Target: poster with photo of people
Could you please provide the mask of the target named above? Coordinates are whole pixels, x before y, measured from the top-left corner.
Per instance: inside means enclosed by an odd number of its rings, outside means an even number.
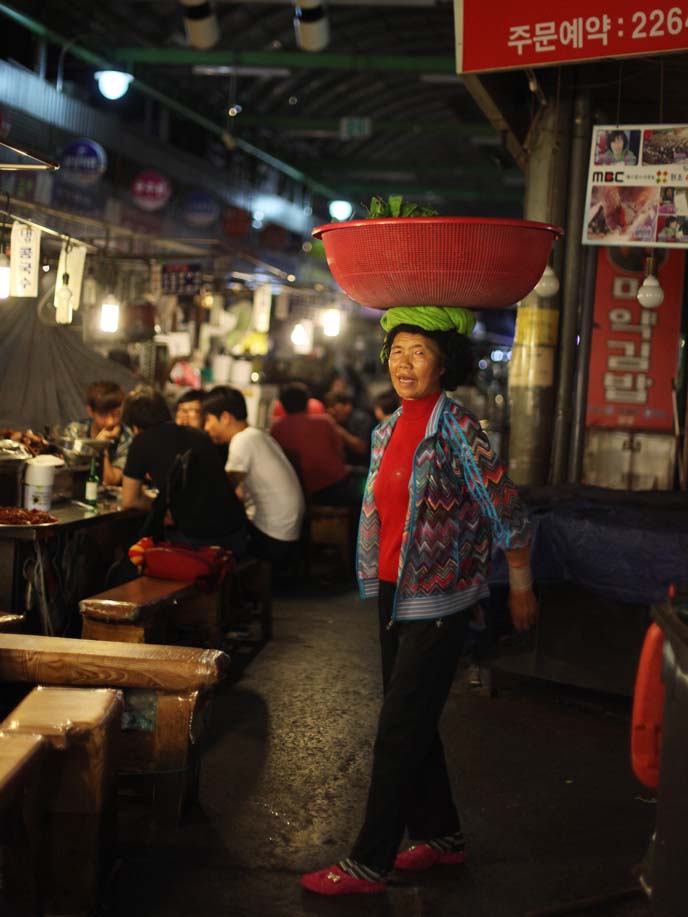
[[[688,125],[604,125],[593,127],[587,189],[587,205],[583,229],[583,245],[628,246],[688,247]]]

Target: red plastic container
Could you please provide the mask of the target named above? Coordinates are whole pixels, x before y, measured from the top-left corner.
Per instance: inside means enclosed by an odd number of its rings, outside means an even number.
[[[414,218],[385,218],[337,222],[317,227],[312,234],[323,241],[329,266],[335,280],[350,297],[361,305],[378,309],[386,309],[398,306],[438,306],[489,309],[503,308],[514,304],[533,289],[543,273],[554,240],[563,236],[563,229],[534,221],[451,217],[418,217]]]
[[[664,634],[654,622],[649,628],[642,648],[635,685],[632,720],[631,745],[631,759],[633,770],[637,778],[648,788],[657,789],[659,782],[660,758],[665,691],[661,678]]]

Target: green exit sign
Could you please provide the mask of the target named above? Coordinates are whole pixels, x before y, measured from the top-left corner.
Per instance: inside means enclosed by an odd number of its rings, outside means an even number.
[[[341,117],[339,125],[339,136],[341,140],[358,139],[364,139],[370,137],[372,132],[372,119],[368,117]]]

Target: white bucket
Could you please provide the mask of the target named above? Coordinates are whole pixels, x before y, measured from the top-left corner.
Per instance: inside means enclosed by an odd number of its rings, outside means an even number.
[[[49,511],[51,507],[54,480],[56,468],[64,465],[63,459],[53,455],[40,455],[26,461],[24,476],[24,508],[29,509],[35,509],[45,511]]]
[[[234,361],[232,356],[227,354],[217,354],[212,358],[211,365],[213,382],[216,384],[225,384],[230,381],[232,370],[232,366]]]
[[[235,359],[232,369],[231,382],[237,386],[244,386],[249,384],[251,380],[251,375],[253,368],[252,360],[248,359]]]

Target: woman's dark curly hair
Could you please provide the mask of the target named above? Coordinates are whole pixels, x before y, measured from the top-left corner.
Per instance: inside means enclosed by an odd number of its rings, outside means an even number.
[[[475,358],[472,344],[468,336],[452,330],[444,331],[429,330],[410,324],[399,324],[393,328],[386,334],[381,353],[381,357],[384,363],[388,365],[390,350],[394,339],[399,332],[404,332],[422,335],[436,343],[440,349],[443,371],[442,385],[445,390],[452,390],[461,385],[467,384],[472,378],[475,370]]]

